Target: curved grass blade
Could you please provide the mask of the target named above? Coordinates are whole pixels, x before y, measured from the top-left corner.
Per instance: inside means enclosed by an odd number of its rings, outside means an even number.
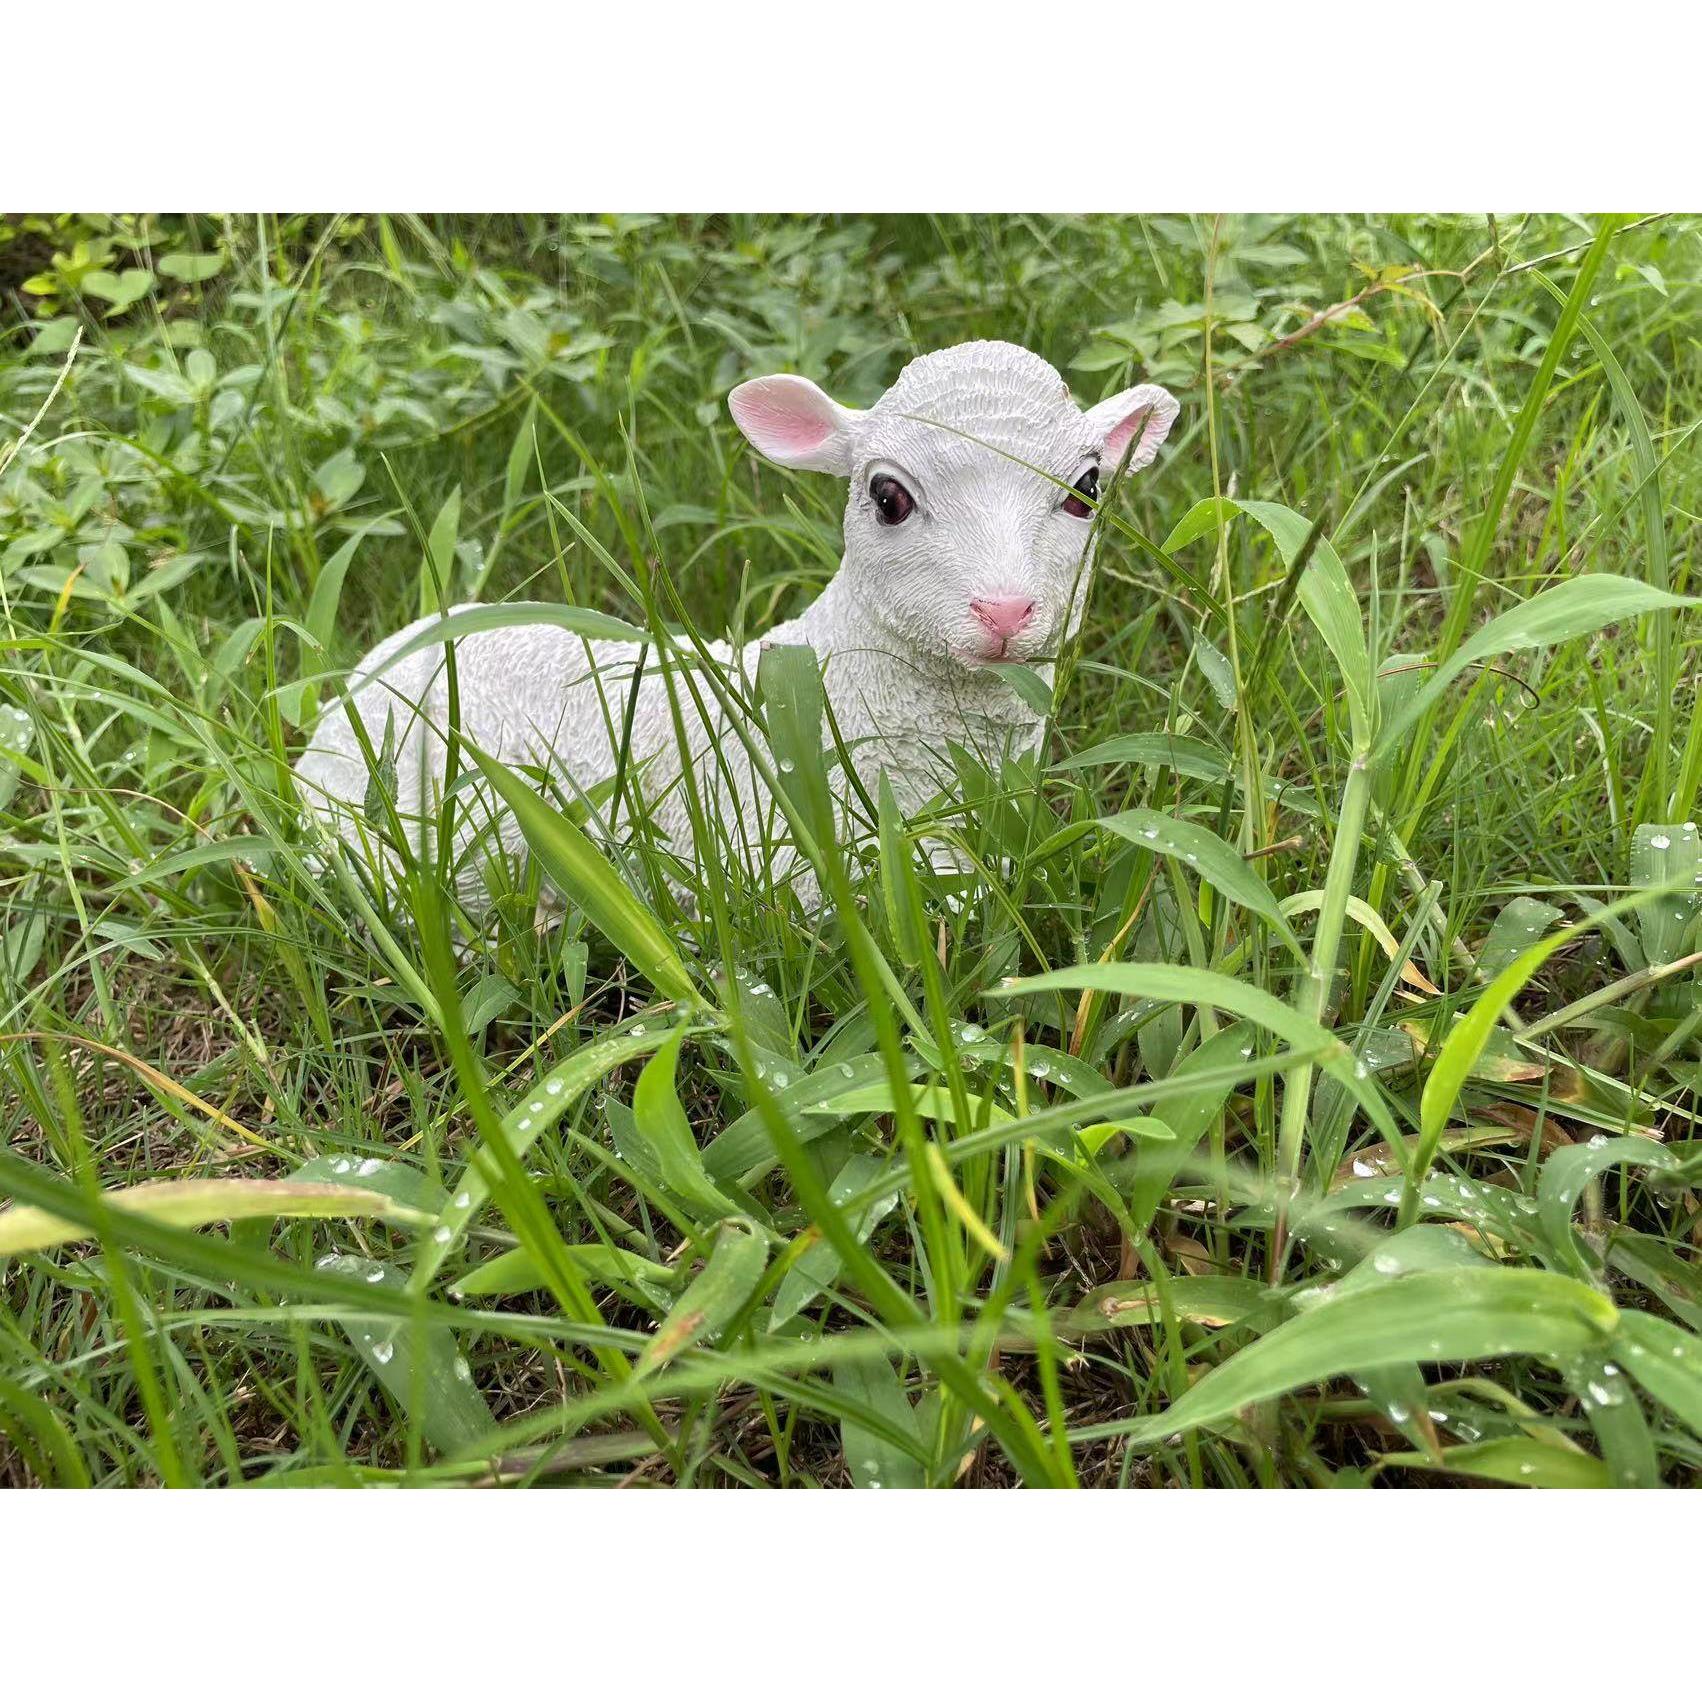
[[[1091,1427],[1075,1433],[1078,1439],[1125,1434],[1132,1445],[1150,1445],[1178,1431],[1219,1423],[1245,1406],[1363,1368],[1442,1360],[1462,1361],[1527,1354],[1554,1361],[1568,1360],[1608,1343],[1620,1318],[1611,1301],[1582,1282],[1538,1270],[1489,1267],[1425,1271],[1334,1299],[1284,1323],[1207,1374],[1162,1414],[1134,1422]]]
[[[1299,959],[1305,954],[1272,891],[1242,856],[1212,830],[1156,810],[1137,808],[1099,819],[1098,825],[1143,849],[1182,861],[1225,897],[1264,919]]]
[[[714,1340],[725,1326],[732,1321],[754,1291],[767,1265],[767,1240],[754,1223],[744,1219],[729,1219],[720,1226],[708,1263],[681,1296],[635,1364],[640,1374],[655,1371],[698,1340]]]
[[[508,807],[545,874],[561,893],[582,909],[590,923],[666,996],[682,1003],[693,1003],[699,995],[673,944],[652,912],[624,883],[613,866],[583,832],[504,765],[470,744],[467,748],[489,784]]]
[[[259,1218],[374,1218],[409,1224],[429,1223],[430,1214],[402,1205],[385,1194],[369,1189],[332,1183],[217,1178],[181,1181],[155,1181],[102,1193],[102,1205],[114,1211],[130,1213],[177,1228],[200,1228],[213,1223]],[[39,1252],[65,1243],[94,1239],[87,1228],[30,1205],[16,1205],[0,1212],[0,1257]]]
[[[1362,1077],[1349,1048],[1329,1031],[1264,990],[1218,973],[1190,966],[1146,963],[1091,963],[1048,972],[987,991],[987,998],[1013,997],[1056,989],[1079,990],[1085,988],[1168,1002],[1204,1005],[1235,1013],[1271,1031],[1297,1050],[1319,1052],[1318,1067],[1345,1087],[1388,1141],[1399,1147],[1404,1146],[1388,1106],[1367,1071]]]

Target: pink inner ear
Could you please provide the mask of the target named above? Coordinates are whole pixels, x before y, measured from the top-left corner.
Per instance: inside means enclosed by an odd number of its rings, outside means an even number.
[[[1104,448],[1107,463],[1113,466],[1120,460],[1124,451],[1137,433],[1143,430],[1152,415],[1153,407],[1149,404],[1136,410],[1124,418],[1111,432],[1106,439]]]
[[[822,446],[838,426],[823,395],[806,381],[784,375],[739,385],[729,399],[729,407],[738,426],[761,452],[778,459],[808,455]]]

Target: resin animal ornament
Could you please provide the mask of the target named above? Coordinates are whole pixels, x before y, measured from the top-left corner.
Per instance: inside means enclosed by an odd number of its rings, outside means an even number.
[[[711,653],[749,688],[765,645],[807,645],[820,659],[832,716],[869,795],[884,773],[901,807],[913,811],[952,783],[952,743],[991,763],[1035,748],[1042,722],[988,662],[1028,662],[1049,679],[1049,659],[1080,620],[1092,570],[1093,509],[1101,486],[1124,462],[1134,471],[1151,463],[1178,414],[1176,399],[1158,385],[1140,384],[1083,410],[1058,372],[1037,355],[1009,343],[973,342],[915,358],[869,410],[847,409],[803,376],[773,375],[738,385],[728,400],[735,423],[762,457],[784,468],[828,473],[849,480],[841,567],[810,606],[739,651],[716,644]],[[465,636],[454,642],[461,735],[494,758],[544,771],[564,797],[584,797],[612,776],[629,715],[629,754],[654,820],[676,854],[689,865],[693,846],[681,751],[656,648],[582,638],[554,626],[518,625]],[[347,691],[374,753],[391,741],[395,813],[428,840],[444,778],[450,694],[443,646],[427,645],[390,660],[435,623],[435,616],[385,639],[357,666]],[[678,691],[694,776],[723,848],[783,878],[791,865],[784,823],[709,691]],[[328,708],[295,772],[307,804],[351,845],[382,857],[383,824],[365,806],[374,774],[343,703]],[[518,826],[489,794],[472,787],[456,847],[457,887],[471,906],[484,888],[479,865],[493,847],[523,853]],[[807,871],[798,871],[800,896],[814,898]]]

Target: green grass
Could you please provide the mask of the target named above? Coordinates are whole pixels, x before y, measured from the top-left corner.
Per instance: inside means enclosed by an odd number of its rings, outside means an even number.
[[[1699,936],[1697,590],[1702,222],[1536,218],[19,220],[0,228],[0,1198],[0,1482],[1284,1485],[1689,1483],[1702,1463]],[[915,822],[870,799],[879,857],[846,856],[826,827],[820,681],[779,651],[746,718],[833,906],[819,917],[733,865],[700,803],[698,864],[672,862],[636,794],[534,809],[531,860],[496,897],[496,927],[460,950],[440,868],[416,862],[386,891],[312,860],[287,776],[314,712],[364,646],[447,597],[574,604],[647,627],[660,647],[762,630],[815,593],[837,565],[839,484],[756,465],[722,406],[738,379],[790,367],[866,404],[912,353],[982,335],[1035,347],[1088,399],[1145,376],[1174,389],[1184,413],[1158,465],[1105,506],[1100,572],[1079,652],[1061,666],[1044,761],[962,780]],[[933,874],[911,854],[921,836],[955,839],[973,874]],[[545,870],[571,900],[559,927],[536,924]],[[615,811],[620,827],[602,851],[566,818]]]

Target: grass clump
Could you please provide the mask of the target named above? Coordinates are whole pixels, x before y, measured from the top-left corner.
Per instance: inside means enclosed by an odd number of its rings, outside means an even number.
[[[1702,1460],[1697,1091],[1702,1080],[1695,592],[1698,225],[1630,219],[12,219],[0,253],[0,1185],[0,1473],[8,1483],[1326,1484],[1683,1484]],[[531,851],[470,937],[437,857],[375,888],[303,828],[287,766],[341,673],[377,637],[448,601],[544,601],[643,626],[661,655],[764,629],[816,591],[838,564],[837,487],[755,466],[721,409],[739,378],[790,366],[866,403],[913,353],[980,335],[1027,343],[1089,393],[1151,377],[1184,401],[1160,464],[1103,511],[1101,564],[1080,652],[1061,672],[1043,758],[992,772],[963,756],[958,787],[914,820],[870,799],[875,857],[848,856],[829,830],[819,681],[796,653],[770,653],[758,705],[790,828],[832,903],[817,914],[736,863],[706,805],[691,866],[657,842],[638,797],[545,800],[525,820]],[[967,873],[940,873],[915,848],[945,838]],[[538,911],[545,876],[568,900],[555,926]]]

